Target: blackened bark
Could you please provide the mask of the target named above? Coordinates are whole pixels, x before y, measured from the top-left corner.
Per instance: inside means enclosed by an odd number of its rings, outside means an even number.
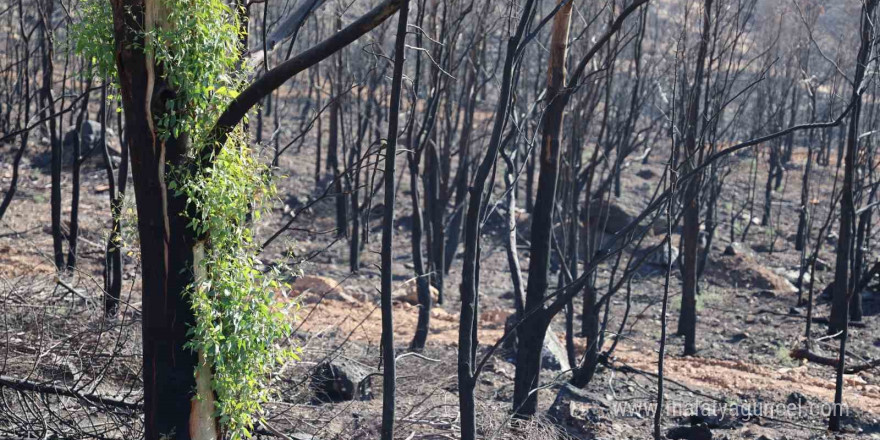
[[[106,80],[101,92],[101,131],[100,144],[103,148],[103,158],[108,181],[111,213],[111,227],[105,251],[104,286],[105,293],[104,300],[104,308],[105,316],[110,317],[116,316],[121,295],[123,265],[121,247],[121,212],[128,171],[128,144],[124,141],[121,146],[121,154],[118,177],[114,177],[113,165],[107,140],[107,87]]]
[[[522,11],[516,32],[507,42],[506,50],[498,101],[492,130],[486,154],[480,163],[473,182],[468,192],[467,207],[465,212],[464,241],[465,250],[460,288],[461,300],[461,308],[459,320],[459,344],[458,363],[459,405],[462,440],[472,440],[476,438],[476,421],[474,388],[476,384],[475,370],[479,296],[479,253],[480,222],[483,212],[486,186],[495,163],[502,141],[502,136],[508,116],[512,91],[514,68],[522,39],[534,8],[534,0],[527,0]]]
[[[505,243],[507,260],[513,286],[514,306],[514,311],[519,318],[524,314],[525,308],[525,293],[523,287],[522,271],[517,248],[516,198],[516,192],[512,188],[516,183],[515,177],[517,170],[514,158],[502,151],[502,154],[507,166],[506,174],[504,174],[507,196],[507,217],[508,235]],[[515,154],[518,149],[514,148],[513,153]]]
[[[700,212],[700,178],[697,176],[686,183],[683,201],[684,205],[684,220],[682,233],[683,261],[682,269],[683,285],[678,333],[685,335],[684,355],[692,355],[696,353],[696,298],[698,286],[697,268],[698,256]],[[713,0],[705,0],[703,8],[703,27],[697,55],[693,86],[691,88],[686,116],[685,149],[687,156],[685,165],[687,169],[693,169],[698,166],[702,155],[702,147],[698,147],[699,106],[709,35],[711,28],[711,13]]]
[[[50,191],[51,227],[53,242],[53,253],[56,270],[62,270],[64,266],[63,236],[61,224],[62,208],[61,181],[62,159],[62,144],[59,136],[55,118],[49,118],[49,125],[51,148],[51,187]],[[45,48],[42,66],[43,73],[41,94],[42,108],[41,118],[45,119],[50,115],[55,113],[55,103],[52,88],[52,84],[54,76],[54,40],[51,22],[52,12],[54,1],[46,1],[47,9],[43,15],[44,19],[43,29],[46,33]]]
[[[273,68],[247,86],[229,105],[219,117],[209,136],[216,141],[213,152],[209,150],[202,153],[206,157],[213,156],[217,149],[222,148],[229,133],[246,115],[250,109],[292,77],[336,53],[382,23],[399,9],[405,0],[385,0],[350,24],[335,34]]]
[[[854,187],[859,130],[862,102],[860,88],[866,72],[866,65],[872,45],[870,34],[873,28],[868,19],[877,3],[877,0],[872,0],[863,5],[861,46],[857,58],[851,98],[854,105],[849,118],[844,161],[844,175],[841,191],[842,196],[833,293],[831,313],[828,331],[832,334],[844,331],[848,320],[848,306],[852,289],[850,274],[850,266],[853,256],[853,242],[856,225],[856,220]]]
[[[336,232],[338,237],[348,236],[347,207],[348,205],[343,187],[342,177],[340,171],[340,158],[339,143],[342,93],[342,51],[339,51],[336,56],[335,77],[331,82],[331,90],[335,91],[336,96],[334,96],[330,107],[329,121],[329,131],[326,166],[334,178],[334,185],[336,212]],[[341,14],[337,14],[336,25],[337,33],[342,27]]]
[[[430,284],[425,272],[425,266],[422,251],[423,220],[418,187],[420,154],[410,152],[408,159],[410,175],[410,191],[412,207],[412,226],[411,249],[413,261],[414,273],[416,281],[419,310],[416,330],[409,348],[415,351],[423,351],[428,334],[430,319],[430,312],[432,305],[432,299],[430,293]]]
[[[532,213],[534,210],[534,201],[533,197],[536,168],[536,160],[537,162],[536,154],[537,148],[532,148],[527,159],[526,168],[525,197],[524,195],[525,203],[525,209],[527,213]]]
[[[569,1],[555,15],[551,32],[550,53],[548,72],[548,106],[543,116],[541,148],[538,159],[540,171],[531,224],[530,258],[526,296],[525,314],[518,332],[518,343],[516,369],[514,383],[513,412],[520,417],[528,417],[534,414],[537,408],[537,395],[534,391],[538,386],[543,343],[548,322],[543,313],[532,313],[543,307],[545,293],[547,289],[551,247],[552,221],[558,180],[563,114],[567,100],[564,90],[566,83],[566,62],[572,5]]]
[[[829,333],[841,332],[834,404],[829,422],[829,430],[837,432],[841,430],[842,407],[846,349],[848,336],[849,315],[848,310],[850,298],[854,291],[855,279],[851,277],[849,272],[852,255],[853,233],[855,218],[854,182],[861,110],[862,96],[862,83],[867,67],[868,59],[873,47],[874,19],[873,15],[879,0],[868,0],[863,4],[860,16],[861,26],[861,42],[853,77],[852,102],[853,107],[847,134],[841,206],[840,224],[831,315],[829,322]]]
[[[802,179],[801,198],[801,202],[798,213],[799,217],[795,243],[795,250],[802,251],[806,248],[807,232],[807,226],[809,218],[810,190],[810,179],[812,170],[813,158],[813,153],[812,146],[808,145],[806,162]]]
[[[144,52],[143,29],[159,25],[147,17],[162,16],[153,0],[114,0],[112,4],[114,20],[117,67],[125,119],[126,137],[131,157],[142,259],[143,329],[144,435],[147,440],[166,438],[187,439],[206,433],[191,430],[212,428],[216,435],[216,420],[211,424],[213,408],[202,413],[204,406],[195,402],[197,354],[184,346],[188,340],[187,332],[194,324],[194,316],[185,292],[193,280],[193,248],[196,239],[186,224],[184,197],[167,190],[163,169],[184,160],[188,141],[185,135],[160,142],[154,123],[166,110],[166,101],[176,94],[163,79],[161,68]],[[201,396],[203,402],[212,402],[213,395]],[[206,418],[209,424],[201,424]]]
[[[430,230],[428,251],[429,269],[431,285],[438,290],[438,302],[442,302],[444,293],[445,245],[445,234],[443,220],[446,202],[441,185],[441,169],[442,165],[439,153],[434,142],[429,142],[426,148],[427,155],[426,160],[425,196],[426,198],[425,211]]]
[[[477,92],[475,87],[476,81],[475,77],[476,73],[472,72],[468,75],[469,81],[469,99],[464,114],[461,134],[459,140],[459,161],[455,179],[454,178],[455,194],[452,214],[449,220],[449,234],[444,245],[444,272],[448,274],[459,246],[466,201],[469,178],[470,160],[470,135],[472,131],[473,119],[476,103]]]
[[[14,157],[12,167],[12,175],[9,187],[0,205],[0,219],[2,219],[16,193],[19,176],[20,163],[24,154],[27,149],[30,130],[24,130],[21,135],[21,139],[19,148]],[[19,115],[19,127],[26,126],[30,117],[31,94],[30,89],[29,58],[25,56],[23,70],[24,74],[19,76],[20,78],[24,100],[23,112]],[[27,48],[29,44],[28,35],[22,27],[21,32],[21,36],[24,42],[24,47]],[[19,3],[19,14],[21,14],[21,3]]]
[[[864,256],[865,242],[869,232],[872,216],[872,209],[868,209],[863,211],[858,217],[858,225],[856,231],[853,270],[852,280],[861,280],[862,269],[864,266]],[[853,322],[861,322],[863,317],[863,308],[861,290],[858,285],[861,283],[856,283],[853,287],[851,294],[849,309],[849,319]],[[868,205],[872,202],[869,200]]]
[[[72,179],[71,184],[72,188],[71,209],[69,226],[68,243],[67,269],[71,271],[75,269],[76,265],[78,243],[79,227],[78,219],[79,215],[79,206],[81,190],[81,171],[84,160],[82,148],[82,138],[81,133],[84,120],[88,120],[88,107],[90,99],[90,92],[92,81],[90,76],[85,85],[85,95],[83,99],[81,109],[76,121],[73,140],[73,150]],[[94,153],[90,149],[89,154]]]
[[[381,256],[381,299],[382,333],[381,337],[383,366],[383,404],[381,436],[382,440],[393,440],[395,413],[396,370],[393,336],[392,281],[392,244],[393,236],[395,163],[397,144],[401,90],[403,71],[409,0],[403,0],[400,7],[395,46],[391,99],[389,106],[389,123],[388,136],[385,151],[384,188],[384,199],[385,209],[383,218]]]

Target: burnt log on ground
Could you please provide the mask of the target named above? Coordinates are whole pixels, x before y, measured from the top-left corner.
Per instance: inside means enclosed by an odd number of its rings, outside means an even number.
[[[355,362],[337,358],[333,360],[324,362],[318,365],[312,373],[310,386],[316,401],[321,402],[332,402],[349,401],[357,399],[367,400],[372,398],[371,383],[372,376],[366,368]]]

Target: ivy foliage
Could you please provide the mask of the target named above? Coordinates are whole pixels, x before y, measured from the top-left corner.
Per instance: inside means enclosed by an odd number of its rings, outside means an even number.
[[[87,73],[102,77],[116,78],[116,62],[114,54],[113,17],[109,0],[85,0],[75,10],[77,20],[72,25],[67,44],[86,61],[90,67]]]
[[[191,331],[190,348],[202,351],[213,366],[213,388],[216,394],[218,416],[232,438],[248,437],[262,404],[271,396],[271,390],[266,381],[275,366],[288,360],[298,360],[298,351],[280,348],[277,343],[291,334],[290,303],[279,302],[274,294],[288,287],[278,282],[277,271],[266,274],[256,269],[260,263],[255,257],[256,251],[249,220],[259,218],[265,204],[276,193],[269,172],[249,151],[242,130],[237,130],[210,166],[202,168],[195,174],[176,175],[169,184],[169,189],[185,194],[193,212],[189,225],[197,233],[209,237],[209,243],[202,263],[207,277],[189,290],[197,321]],[[179,167],[174,174],[184,173]]]
[[[178,136],[185,129],[192,139],[203,140],[222,110],[228,102],[236,96],[243,83],[244,73],[239,67],[241,42],[238,15],[221,0],[152,0],[160,3],[163,16],[163,25],[149,30],[145,36],[148,53],[152,53],[156,64],[160,66],[165,79],[177,92],[175,99],[166,102],[167,110],[160,119],[158,128],[161,134]]]
[[[260,272],[251,224],[268,207],[275,196],[272,174],[248,146],[250,140],[244,130],[236,129],[219,153],[209,161],[199,153],[209,146],[208,133],[222,110],[242,87],[245,74],[240,68],[241,39],[238,15],[222,0],[153,0],[161,8],[162,26],[142,30],[145,53],[152,57],[163,77],[177,93],[160,116],[154,115],[157,130],[162,138],[187,134],[193,145],[188,164],[169,169],[166,179],[168,190],[187,197],[189,225],[195,235],[205,239],[205,254],[200,263],[205,277],[187,289],[197,323],[190,330],[189,348],[203,353],[213,372],[212,387],[216,397],[216,411],[227,436],[233,439],[249,437],[260,411],[260,406],[271,396],[270,373],[281,363],[298,359],[299,350],[280,346],[291,333],[292,304],[277,299],[276,292],[287,290],[275,272]],[[81,18],[72,35],[73,47],[93,63],[100,74],[115,78],[115,63],[111,13],[108,0],[83,0]]]

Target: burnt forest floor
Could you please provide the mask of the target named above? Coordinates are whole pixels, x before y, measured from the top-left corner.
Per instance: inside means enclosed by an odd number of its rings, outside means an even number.
[[[831,438],[824,413],[834,396],[834,369],[790,358],[790,352],[803,344],[806,308],[797,306],[796,280],[800,254],[794,247],[803,159],[800,150],[789,166],[781,189],[773,193],[771,228],[751,220],[762,213],[766,158],[759,156],[754,211],[737,212],[747,202],[754,156],[735,157],[718,205],[719,226],[713,240],[698,302],[698,356],[682,357],[682,339],[676,336],[680,283],[679,270],[672,270],[670,285],[664,431],[706,422],[716,439],[798,439]],[[0,350],[2,375],[58,384],[78,390],[137,402],[140,394],[140,312],[139,271],[132,196],[127,199],[124,306],[119,319],[104,322],[101,311],[103,251],[110,223],[105,171],[97,160],[87,163],[83,171],[80,222],[80,264],[75,272],[56,281],[51,254],[47,141],[33,135],[15,199],[0,226],[0,300],[4,316]],[[372,377],[372,399],[319,404],[309,394],[308,373],[325,359],[344,358],[377,372],[379,364],[379,216],[370,217],[370,237],[362,253],[362,267],[355,275],[349,272],[347,240],[335,238],[334,200],[326,198],[299,213],[291,228],[260,255],[265,265],[288,262],[326,287],[303,295],[296,334],[290,343],[303,347],[303,361],[288,365],[274,377],[280,392],[277,400],[266,406],[270,426],[295,438],[377,438],[381,408],[381,376]],[[664,279],[664,268],[647,264],[635,273],[629,291],[631,302],[627,325],[617,333],[626,308],[626,286],[611,299],[605,347],[618,338],[617,348],[584,392],[552,413],[560,420],[554,424],[548,411],[569,373],[544,369],[538,418],[529,422],[510,422],[514,365],[504,352],[489,361],[477,384],[479,431],[484,438],[573,438],[643,439],[651,436]],[[424,356],[404,356],[398,361],[397,434],[399,438],[458,438],[456,368],[461,259],[458,255],[445,282],[445,301],[432,312],[431,330]],[[112,438],[139,430],[134,412],[98,411],[86,399],[56,396],[28,397],[0,387],[5,406],[0,409],[0,426],[51,423],[64,428],[63,418]],[[511,283],[504,249],[505,232],[501,218],[489,220],[482,243],[480,355],[503,334],[505,319],[512,308]],[[265,239],[324,191],[314,180],[314,148],[307,144],[299,153],[282,156],[278,202],[257,227],[258,236]],[[880,438],[880,377],[875,369],[846,376],[847,438]],[[634,214],[644,207],[662,176],[664,157],[651,157],[648,164],[634,163],[624,170],[622,196],[611,201],[625,213]],[[409,188],[405,177],[397,195],[397,223],[394,244],[394,280],[402,296],[412,285]],[[849,357],[855,364],[880,357],[880,339],[877,335],[880,298],[870,289],[864,293],[866,318],[850,331]],[[814,170],[813,239],[827,215],[836,168],[834,164]],[[401,299],[395,303],[395,348],[404,354],[415,329],[418,308]],[[830,268],[816,271],[814,317],[828,317],[828,301],[818,296],[834,276]],[[5,189],[10,182],[13,147],[0,148],[0,181]],[[622,264],[663,237],[651,232],[638,249],[627,248]],[[812,349],[823,356],[835,356],[837,340],[824,338]],[[692,421],[687,415],[697,404],[724,414]],[[743,244],[734,256],[723,255],[730,241],[732,216],[737,219],[732,231]],[[71,182],[68,168],[64,169],[64,219],[69,216]],[[598,272],[598,289],[606,290],[613,273],[606,264]],[[833,262],[834,236],[823,246],[820,259]],[[521,213],[522,244],[527,237],[528,215]],[[827,326],[815,322],[812,337],[823,337]],[[562,315],[551,326],[564,341]],[[526,245],[519,250],[525,271],[529,262]],[[576,346],[581,353],[586,343],[578,336]],[[748,234],[742,241],[743,228],[750,223]],[[397,170],[406,170],[402,156]]]

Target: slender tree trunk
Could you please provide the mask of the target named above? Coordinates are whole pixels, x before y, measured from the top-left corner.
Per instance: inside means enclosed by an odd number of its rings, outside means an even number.
[[[393,336],[392,291],[392,265],[393,257],[392,250],[394,207],[394,192],[395,164],[403,71],[409,0],[404,0],[400,8],[395,46],[391,98],[389,106],[389,123],[388,136],[385,151],[384,188],[384,201],[385,207],[382,230],[381,263],[381,299],[382,333],[381,337],[383,366],[383,404],[381,436],[382,440],[392,440],[394,433],[396,378],[395,353]]]
[[[51,148],[51,184],[50,195],[51,217],[51,227],[53,242],[53,252],[56,269],[60,271],[64,268],[63,234],[61,225],[62,209],[61,177],[62,165],[62,144],[59,138],[55,118],[49,118],[49,125]],[[45,42],[46,50],[43,56],[43,73],[41,94],[42,106],[41,118],[45,119],[49,115],[54,114],[56,110],[52,87],[54,75],[54,39],[51,27],[51,20],[54,1],[45,1],[48,7],[44,14],[48,22],[42,25],[48,37]]]
[[[27,149],[30,131],[24,131],[21,135],[20,146],[14,157],[12,167],[12,175],[9,187],[0,205],[0,219],[2,219],[13,199],[16,193],[19,176],[20,164],[24,154]],[[30,76],[29,71],[30,61],[28,56],[23,59],[23,69],[24,75],[20,75],[20,80],[22,84],[22,90],[24,98],[24,104],[23,111],[19,115],[19,120],[18,127],[23,128],[27,125],[30,117],[31,96],[30,87]],[[25,48],[29,47],[29,39],[23,28],[21,31]],[[23,12],[20,9],[19,13]]]
[[[425,272],[425,266],[422,251],[423,220],[418,187],[419,179],[420,152],[409,153],[410,189],[412,208],[412,229],[411,248],[413,261],[414,273],[416,280],[419,309],[417,327],[410,348],[414,351],[423,351],[428,334],[430,319],[430,312],[432,305],[429,280]]]
[[[856,231],[853,270],[852,280],[860,280],[864,261],[864,253],[866,237],[869,232],[872,215],[872,210],[868,209],[859,214],[858,219],[858,225]],[[861,290],[858,281],[855,281],[851,295],[849,307],[849,318],[851,322],[861,322],[863,317],[863,308]]]
[[[425,211],[430,225],[429,256],[428,255],[431,285],[438,290],[438,303],[444,294],[445,235],[443,220],[446,202],[441,185],[441,179],[440,175],[442,165],[437,147],[434,142],[429,142],[427,146],[425,193],[426,197]]]
[[[469,83],[468,87],[469,93],[469,99],[465,109],[462,130],[459,140],[459,162],[455,180],[455,195],[452,215],[449,221],[449,233],[444,248],[444,272],[448,274],[458,249],[464,215],[468,189],[470,161],[470,135],[472,131],[473,117],[475,111],[477,92],[475,88],[476,74],[472,72],[468,75]]]
[[[522,271],[517,248],[517,241],[516,204],[516,192],[511,188],[516,184],[515,177],[517,170],[515,163],[515,158],[504,155],[507,166],[506,174],[504,175],[507,195],[507,216],[508,233],[506,243],[506,251],[508,266],[509,271],[510,269],[513,287],[514,301],[514,309],[516,316],[521,317],[525,309],[525,293],[523,287]],[[514,149],[514,155],[517,149]]]
[[[105,161],[108,166],[108,179],[111,183],[111,209],[112,223],[109,237],[107,242],[105,270],[105,289],[106,293],[104,307],[106,317],[112,317],[116,315],[121,296],[122,286],[123,264],[122,255],[121,218],[129,167],[129,142],[121,140],[121,154],[117,177],[114,184],[108,146],[107,147],[105,132],[102,136],[105,149]],[[102,114],[106,127],[106,104]],[[119,134],[121,139],[124,134],[120,129]]]
[[[536,169],[536,160],[537,162],[536,153],[537,149],[532,147],[526,164],[525,201],[525,208],[526,212],[531,214],[534,210],[533,203],[534,185]]]
[[[806,248],[807,234],[807,225],[809,220],[810,186],[810,179],[812,171],[813,157],[812,145],[808,146],[806,162],[802,179],[801,198],[801,202],[798,213],[799,217],[795,243],[795,250],[802,251]]]
[[[853,231],[855,227],[855,209],[854,188],[855,172],[862,99],[862,83],[867,69],[868,57],[872,51],[874,34],[873,15],[879,0],[868,0],[863,4],[861,18],[861,43],[856,62],[852,94],[853,107],[850,116],[846,143],[844,177],[841,192],[842,199],[841,203],[840,224],[831,315],[829,322],[829,334],[841,332],[837,368],[834,406],[829,422],[829,429],[836,432],[841,430],[841,425],[846,348],[848,335],[849,303],[858,281],[850,276],[850,265],[852,261]]]
[[[830,322],[828,332],[834,334],[842,331],[846,328],[851,289],[850,272],[853,254],[853,242],[856,227],[855,196],[855,187],[856,160],[859,138],[859,122],[862,104],[860,88],[867,68],[866,64],[872,46],[871,33],[873,26],[869,23],[869,19],[878,0],[869,0],[863,8],[862,23],[862,41],[857,60],[852,92],[853,108],[850,115],[846,139],[844,163],[844,176],[841,191],[842,196],[834,284]]]
[[[484,194],[502,142],[502,136],[509,113],[515,64],[519,48],[534,7],[534,0],[527,0],[522,11],[516,32],[507,42],[506,50],[498,101],[492,130],[486,154],[480,163],[468,194],[464,228],[464,244],[465,248],[462,272],[462,281],[460,285],[461,307],[459,319],[459,343],[458,362],[459,408],[461,420],[461,435],[463,440],[474,440],[476,436],[476,414],[474,389],[476,385],[475,366],[476,357],[479,296],[479,252],[480,223],[484,207]]]
[[[90,99],[90,95],[89,91],[93,83],[90,76],[85,85],[85,96],[82,102],[82,107],[76,121],[73,138],[72,189],[71,208],[68,241],[67,269],[72,271],[76,268],[78,244],[79,226],[78,220],[81,189],[81,171],[84,160],[82,148],[82,129],[84,121],[88,119],[88,107]],[[92,148],[95,147],[90,145],[89,155],[93,153]]]

